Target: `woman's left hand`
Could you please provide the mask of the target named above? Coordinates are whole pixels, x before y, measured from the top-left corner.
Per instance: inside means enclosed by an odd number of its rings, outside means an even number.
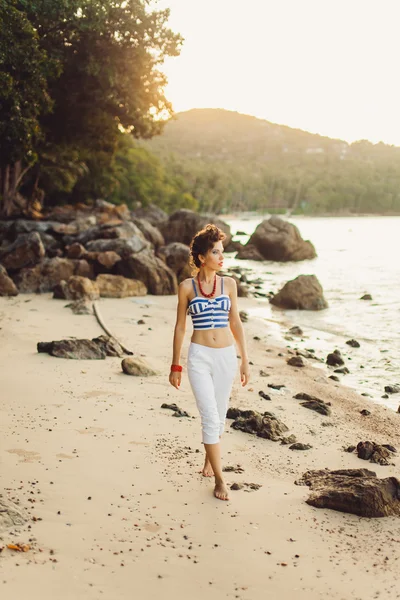
[[[249,375],[250,375],[248,362],[247,361],[241,363],[240,370],[241,383],[243,387],[248,383],[249,379]]]

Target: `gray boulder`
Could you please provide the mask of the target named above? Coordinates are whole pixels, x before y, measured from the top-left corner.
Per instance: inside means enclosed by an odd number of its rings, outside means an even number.
[[[299,261],[316,258],[316,252],[314,247],[310,241],[304,241],[300,234],[298,228],[294,225],[276,216],[272,216],[271,218],[260,223],[249,239],[246,246],[255,246],[264,259],[269,260],[282,262],[293,261]]]
[[[176,275],[179,283],[185,279],[191,276],[191,269],[189,262],[190,251],[188,246],[182,243],[177,242],[173,242],[159,249],[158,255],[165,263]]]
[[[125,277],[142,281],[146,286],[149,293],[155,295],[169,295],[176,294],[178,289],[177,279],[175,274],[161,259],[157,257],[149,250],[144,250],[141,252],[135,253],[120,261],[116,264],[117,272]]]
[[[323,295],[323,289],[315,275],[301,275],[296,278],[286,283],[282,289],[274,296],[269,300],[272,305],[287,309],[320,310],[327,308],[328,305]]]
[[[18,295],[18,291],[12,279],[8,275],[6,270],[0,263],[0,296],[14,296]]]
[[[186,209],[180,209],[172,214],[168,219],[158,226],[164,237],[166,244],[173,242],[178,242],[189,245],[192,239],[197,232],[210,223],[214,224],[218,227],[225,233],[226,237],[223,243],[225,248],[231,241],[232,237],[229,226],[223,221],[216,216],[211,214],[204,214],[200,215],[193,211]]]
[[[30,232],[32,233],[19,235],[15,241],[10,245],[2,248],[0,255],[0,261],[7,271],[17,271],[22,268],[35,265],[45,256],[45,250],[40,235],[36,232]]]

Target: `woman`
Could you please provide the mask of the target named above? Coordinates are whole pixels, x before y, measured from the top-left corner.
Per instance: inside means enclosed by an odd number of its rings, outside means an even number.
[[[180,387],[182,368],[179,361],[186,328],[186,316],[189,311],[193,322],[193,332],[187,360],[188,376],[202,421],[202,439],[206,452],[204,468],[202,472],[205,477],[215,477],[214,496],[222,500],[228,500],[228,491],[223,478],[220,449],[220,438],[224,430],[225,419],[233,381],[237,371],[237,358],[233,337],[238,345],[241,359],[240,372],[242,386],[246,385],[249,379],[249,368],[243,328],[238,312],[236,283],[232,278],[216,276],[223,265],[223,243],[226,235],[215,225],[209,224],[195,235],[190,245],[191,265],[198,277],[186,279],[179,285],[177,315],[173,344],[173,357],[169,380],[176,389]]]

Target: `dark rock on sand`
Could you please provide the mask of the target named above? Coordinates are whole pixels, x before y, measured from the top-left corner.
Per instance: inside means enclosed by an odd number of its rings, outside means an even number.
[[[360,343],[356,340],[355,339],[351,339],[351,340],[346,341],[346,344],[350,346],[355,348],[359,348],[360,347]]]
[[[336,382],[340,382],[340,378],[334,375],[330,375],[329,378],[330,379]]]
[[[259,394],[259,396],[266,400],[271,400],[271,397],[267,394],[261,390],[258,394]]]
[[[287,360],[287,364],[291,366],[298,367],[305,367],[307,363],[306,363],[305,359],[300,356],[294,356]]]
[[[332,471],[327,470],[307,471],[296,484],[309,486],[312,491],[311,495],[306,501],[309,505],[319,508],[327,508],[371,518],[375,517],[400,516],[400,483],[398,479],[391,477],[384,479],[379,479],[374,472],[364,469],[348,469]]]
[[[55,286],[53,292],[53,298],[59,299],[78,300],[84,299],[87,300],[96,300],[100,297],[98,285],[88,278],[77,276],[71,276],[68,281],[62,281]]]
[[[400,385],[396,384],[395,385],[391,385],[385,386],[384,390],[385,390],[386,393],[391,394],[400,393]]]
[[[326,363],[331,366],[339,366],[344,365],[344,361],[341,354],[339,350],[335,349],[332,353],[327,354]]]
[[[294,326],[289,329],[289,333],[292,335],[301,336],[305,335],[303,333],[303,330],[298,326]]]
[[[116,340],[107,336],[103,335],[91,340],[85,339],[71,339],[48,342],[39,342],[37,345],[37,352],[48,353],[52,356],[62,358],[84,360],[91,360],[104,359],[108,356],[114,357],[119,356],[123,356],[124,352]]]
[[[315,275],[301,275],[296,278],[286,283],[280,291],[269,300],[271,304],[287,309],[320,310],[327,308],[328,305],[323,295],[323,290],[318,280]]]
[[[286,387],[284,384],[277,384],[269,383],[268,386],[269,387],[273,389],[279,390]]]
[[[309,444],[305,444],[299,442],[292,444],[289,448],[289,449],[294,450],[298,450],[302,451],[311,449],[313,447]]]
[[[336,370],[335,368],[334,373],[345,374],[349,374],[350,372],[348,368],[346,367],[342,367],[337,369]]]
[[[145,377],[149,376],[153,376],[157,374],[142,358],[130,357],[123,359],[121,364],[123,372],[128,375]]]
[[[299,393],[294,396],[294,398],[299,399],[304,401],[300,403],[302,406],[315,411],[323,415],[327,416],[331,415],[330,403],[326,403],[326,402],[312,395],[305,393]]]
[[[171,404],[163,403],[160,408],[172,410],[174,414],[173,415],[173,416],[178,417],[190,417],[190,415],[185,411],[177,406],[175,403]]]
[[[359,299],[364,300],[372,300],[372,296],[371,295],[367,293],[368,294],[365,294]]]
[[[12,279],[8,275],[6,270],[0,263],[0,296],[14,296],[18,295],[18,291]]]
[[[359,458],[365,460],[382,465],[388,465],[390,464],[388,459],[391,458],[391,452],[387,449],[388,448],[370,441],[360,442],[357,445],[357,454]]]
[[[364,416],[368,416],[372,413],[368,410],[366,409],[364,409],[360,411],[360,414]]]
[[[264,438],[274,441],[278,441],[287,430],[288,432],[288,428],[285,424],[270,413],[261,414],[255,411],[240,411],[242,416],[237,416],[235,420],[231,425],[232,428]],[[245,412],[250,414],[243,415]]]
[[[247,245],[256,247],[264,259],[269,260],[282,262],[293,261],[299,261],[316,258],[316,252],[314,247],[311,242],[303,240],[297,227],[294,225],[276,216],[272,217],[261,222],[257,227],[249,239]]]

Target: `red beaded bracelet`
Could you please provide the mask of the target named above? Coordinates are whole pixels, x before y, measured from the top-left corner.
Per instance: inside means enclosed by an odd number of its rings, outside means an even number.
[[[180,365],[173,365],[175,364],[171,365],[171,372],[182,372],[182,366]]]

